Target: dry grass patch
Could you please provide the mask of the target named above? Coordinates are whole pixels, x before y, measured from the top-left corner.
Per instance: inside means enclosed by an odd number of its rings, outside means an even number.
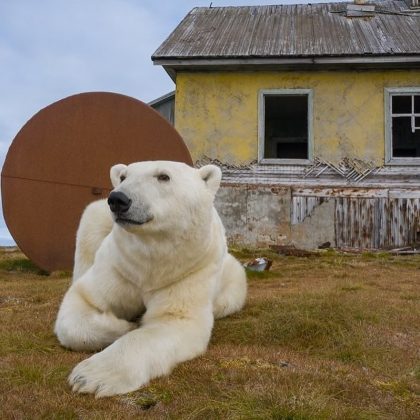
[[[272,271],[259,274],[249,273],[249,301],[241,313],[216,322],[209,350],[204,356],[178,366],[169,377],[155,380],[149,386],[131,394],[99,400],[87,395],[77,395],[70,392],[66,379],[73,366],[88,355],[60,348],[52,330],[59,303],[70,281],[69,273],[56,273],[46,276],[19,253],[0,253],[0,405],[3,418],[22,419],[30,418],[89,419],[165,418],[172,419],[328,419],[332,418],[365,419],[418,419],[420,386],[419,344],[420,306],[419,300],[420,260],[418,256],[400,257],[383,254],[349,255],[327,252],[318,257],[282,257],[267,251],[236,251],[243,262],[262,254],[273,259]]]

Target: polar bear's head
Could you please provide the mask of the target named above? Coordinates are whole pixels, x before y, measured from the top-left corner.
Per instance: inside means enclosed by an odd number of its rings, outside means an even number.
[[[114,187],[108,199],[109,205],[115,222],[126,230],[133,233],[141,231],[146,232],[165,232],[169,230],[173,232],[190,229],[192,225],[208,224],[212,214],[214,197],[220,185],[221,177],[221,171],[217,166],[207,165],[199,169],[195,169],[182,163],[167,161],[147,161],[128,165],[120,164],[113,166],[110,171],[111,181]]]

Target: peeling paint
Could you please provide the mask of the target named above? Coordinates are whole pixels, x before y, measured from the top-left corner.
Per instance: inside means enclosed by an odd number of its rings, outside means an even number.
[[[333,247],[379,248],[409,245],[420,240],[420,174],[418,166],[400,166],[384,165],[385,153],[385,111],[384,88],[416,86],[420,85],[420,72],[416,70],[376,70],[372,71],[274,72],[266,71],[250,72],[181,72],[177,73],[176,127],[183,137],[195,161],[202,163],[215,163],[223,168],[223,183],[215,203],[225,224],[229,242],[251,246],[286,245],[294,244],[302,248],[316,247],[329,241]],[[313,127],[314,155],[319,159],[311,166],[295,165],[258,164],[258,94],[261,89],[313,89]]]
[[[304,249],[308,250],[312,249],[316,249],[321,245],[329,242],[333,248],[335,245],[335,235],[334,212],[335,208],[333,199],[316,198],[312,197],[306,197],[308,205],[308,211],[306,215],[300,223],[291,226],[291,230],[290,243],[297,247],[299,249]]]
[[[329,198],[322,197],[304,196],[295,196],[292,198],[291,213],[291,224],[293,225],[298,224],[304,222],[306,218],[312,216],[316,208],[329,200]]]
[[[234,164],[246,164],[258,158],[258,93],[260,89],[313,89],[313,101],[314,119],[313,126],[315,155],[324,160],[336,163],[345,158],[362,158],[366,161],[372,161],[374,165],[381,166],[384,162],[385,153],[384,136],[384,87],[420,86],[420,72],[416,70],[380,70],[376,71],[269,72],[265,71],[251,72],[181,72],[177,73],[176,116],[176,127],[186,142],[195,161],[205,156]]]

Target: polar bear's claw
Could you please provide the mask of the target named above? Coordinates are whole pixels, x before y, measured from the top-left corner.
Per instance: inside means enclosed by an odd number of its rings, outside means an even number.
[[[111,355],[105,355],[102,353],[98,353],[79,363],[73,370],[69,377],[69,383],[74,392],[95,394],[96,397],[104,397],[129,392],[137,388],[138,384],[134,387],[130,387],[130,372],[128,372],[122,367],[115,364],[112,359],[116,359]]]
[[[83,376],[79,375],[78,375],[72,379],[69,380],[70,384],[73,384],[73,389],[76,390],[75,388],[78,388],[85,385],[87,381]]]

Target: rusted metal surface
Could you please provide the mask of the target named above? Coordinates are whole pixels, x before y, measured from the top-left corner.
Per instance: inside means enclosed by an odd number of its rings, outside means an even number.
[[[386,0],[368,3],[376,5],[374,16],[368,19],[362,18],[346,18],[346,3],[341,3],[232,7],[202,7],[193,9],[155,52],[151,58],[156,61],[161,59],[234,58],[313,57],[336,56],[380,56],[411,55],[420,53],[420,17],[402,1]]]
[[[7,226],[20,249],[40,267],[49,271],[72,268],[77,225],[84,207],[90,202],[107,196],[111,188],[109,176],[110,167],[117,163],[128,163],[145,160],[171,160],[184,162],[191,165],[192,161],[188,150],[180,136],[170,124],[149,106],[133,98],[113,93],[98,92],[75,95],[59,101],[43,109],[27,122],[14,139],[4,163],[1,180],[3,211]]]

